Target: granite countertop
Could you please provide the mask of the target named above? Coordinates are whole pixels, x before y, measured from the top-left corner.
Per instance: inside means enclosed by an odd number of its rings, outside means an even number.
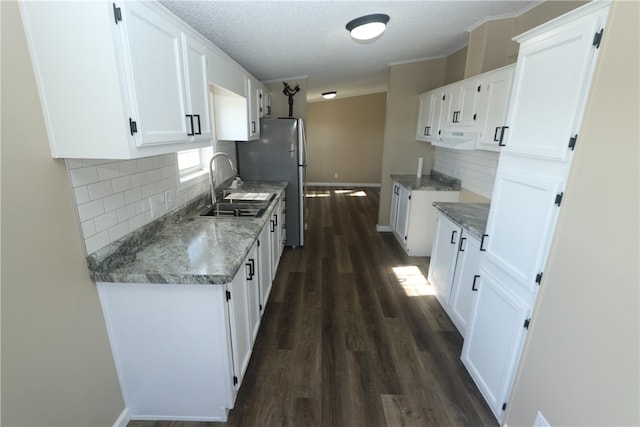
[[[392,174],[391,178],[411,190],[444,191],[459,191],[461,187],[461,182],[460,180],[434,170],[432,170],[430,175],[422,175],[420,178],[415,175],[402,175]]]
[[[460,203],[434,202],[433,205],[435,207],[446,216],[474,236],[481,240],[486,228],[490,205],[487,203]]]
[[[202,217],[198,215],[210,201],[209,196],[205,194],[181,209],[166,215],[87,257],[91,279],[101,282],[194,284],[223,284],[231,282],[257,238],[259,233],[270,217],[279,199],[283,197],[287,183],[245,182],[233,192],[271,192],[277,195],[260,218],[236,218]]]

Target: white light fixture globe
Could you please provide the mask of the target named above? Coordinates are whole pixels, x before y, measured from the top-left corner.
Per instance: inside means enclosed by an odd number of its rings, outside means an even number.
[[[370,40],[375,38],[382,34],[386,30],[386,25],[390,19],[388,15],[384,14],[372,14],[357,18],[349,22],[346,26],[346,28],[354,39],[359,40]]]
[[[336,91],[330,91],[332,92],[328,92],[322,93],[322,97],[326,99],[332,99],[336,97],[337,93]]]

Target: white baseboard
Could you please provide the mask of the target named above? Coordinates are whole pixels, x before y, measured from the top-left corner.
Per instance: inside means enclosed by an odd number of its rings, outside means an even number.
[[[376,231],[379,232],[392,232],[392,230],[389,225],[382,225],[376,224]]]
[[[382,185],[379,183],[347,183],[343,182],[339,183],[333,182],[307,182],[307,186],[319,186],[342,187],[379,187]]]
[[[131,419],[129,414],[129,410],[126,406],[116,421],[113,425],[113,427],[126,427],[129,422]]]

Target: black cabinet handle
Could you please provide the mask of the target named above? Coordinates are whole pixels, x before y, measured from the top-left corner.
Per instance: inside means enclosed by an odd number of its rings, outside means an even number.
[[[450,242],[451,244],[455,244],[454,238],[455,240],[455,235],[457,234],[457,230],[453,230],[451,236],[451,240]]]
[[[487,234],[483,234],[482,237],[480,247],[480,251],[486,251],[486,247],[485,249],[484,246],[485,238],[489,236]]]
[[[251,132],[254,133],[256,132],[256,123],[257,122],[253,121],[251,123]]]
[[[498,135],[499,130],[500,132],[501,127],[496,127],[495,129],[493,141],[495,142],[499,142]]]
[[[249,268],[249,273],[247,279],[248,280],[253,280],[253,275],[251,265],[248,261],[245,265]]]
[[[509,128],[508,126],[502,126],[501,128],[501,132],[498,146],[505,146],[505,144],[503,144],[504,134],[505,136],[505,130]]]
[[[195,135],[201,135],[201,124],[200,115],[194,115],[195,118],[196,116],[198,127],[198,132],[195,132]]]
[[[250,260],[249,258],[250,266],[250,275],[252,279],[255,274],[255,260],[251,258]]]
[[[275,228],[274,221],[272,220],[270,220],[271,226],[271,231],[272,233],[275,232]]]
[[[427,126],[425,127],[424,136],[430,136],[430,131],[431,127],[429,126]]]
[[[275,224],[273,225],[277,226],[278,224],[278,215],[276,214],[274,214],[275,222]]]
[[[465,239],[464,237],[460,239],[460,243],[459,250],[461,252],[465,251],[464,246],[464,242],[466,241],[466,237]]]
[[[477,286],[476,288],[476,283],[477,279],[481,276],[477,275],[474,275],[473,281],[472,284],[472,291],[478,291]]]
[[[187,133],[188,136],[193,136],[194,134],[194,126],[193,115],[187,114],[186,117],[189,118],[190,124],[190,132]]]

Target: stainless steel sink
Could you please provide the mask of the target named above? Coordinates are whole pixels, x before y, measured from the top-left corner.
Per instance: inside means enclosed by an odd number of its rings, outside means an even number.
[[[209,207],[199,215],[202,216],[227,217],[261,217],[268,207],[269,203],[248,203],[244,202],[240,203],[217,202],[214,206]]]

